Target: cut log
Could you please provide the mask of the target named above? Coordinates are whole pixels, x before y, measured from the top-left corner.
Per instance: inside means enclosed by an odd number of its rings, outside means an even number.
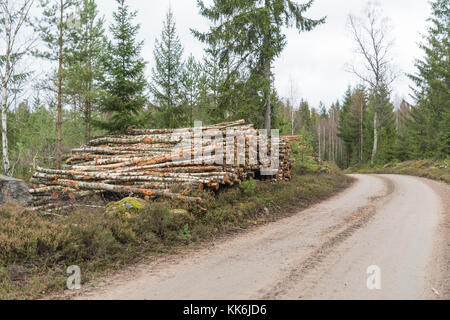
[[[298,137],[281,137],[270,140],[258,130],[253,129],[253,125],[245,125],[245,121],[242,120],[200,128],[168,129],[141,129],[129,128],[126,135],[96,137],[85,146],[72,150],[71,156],[61,170],[38,168],[30,181],[36,186],[30,191],[33,196],[35,205],[40,208],[58,208],[68,200],[77,200],[92,194],[101,193],[133,194],[148,199],[163,197],[188,201],[199,201],[199,198],[187,196],[193,190],[209,188],[218,191],[221,186],[240,184],[250,177],[267,178],[261,174],[270,162],[263,162],[265,158],[257,151],[263,151],[272,157],[272,143],[276,143],[279,147],[277,154],[279,166],[267,179],[279,181],[290,179],[293,162],[290,158],[292,141],[299,141]],[[182,193],[170,192],[179,188],[185,189]],[[224,136],[230,132],[233,136]]]

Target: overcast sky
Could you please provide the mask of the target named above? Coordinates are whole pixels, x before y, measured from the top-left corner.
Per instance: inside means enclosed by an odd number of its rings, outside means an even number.
[[[290,82],[294,83],[297,99],[304,98],[315,108],[321,100],[328,106],[342,97],[348,86],[358,84],[357,79],[346,71],[346,65],[355,59],[355,48],[347,24],[348,14],[361,15],[367,3],[365,0],[316,0],[312,8],[308,11],[307,16],[313,18],[327,17],[326,23],[307,33],[299,33],[294,30],[286,30],[288,45],[276,62],[274,68],[276,89],[281,97],[290,97]],[[185,58],[191,53],[199,59],[203,53],[203,45],[191,35],[190,28],[204,31],[208,30],[208,21],[199,15],[195,0],[128,0],[131,8],[138,11],[137,22],[141,24],[140,38],[146,41],[142,55],[149,63],[147,70],[148,76],[153,65],[153,51],[155,39],[161,35],[162,24],[170,2],[174,13],[178,33],[185,50]],[[384,16],[389,17],[391,26],[390,35],[395,41],[393,52],[393,60],[396,66],[403,74],[414,72],[414,60],[423,55],[418,45],[426,31],[427,20],[430,15],[430,7],[427,0],[377,0],[384,12]],[[409,89],[410,81],[403,75],[394,84],[393,100],[398,100],[404,97],[409,101]],[[111,15],[116,6],[115,0],[98,0],[99,11],[104,14],[108,24],[111,20]],[[306,0],[299,0],[296,2],[306,2]]]

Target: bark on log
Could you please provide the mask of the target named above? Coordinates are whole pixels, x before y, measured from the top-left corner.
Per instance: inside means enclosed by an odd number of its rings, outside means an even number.
[[[86,146],[72,150],[72,155],[67,161],[62,170],[39,168],[30,181],[36,185],[30,192],[34,195],[36,205],[43,207],[50,205],[59,205],[60,200],[82,198],[86,195],[105,192],[111,192],[121,194],[135,194],[145,198],[166,197],[191,201],[199,201],[194,197],[188,197],[184,194],[191,190],[209,188],[217,190],[223,185],[240,184],[249,177],[257,177],[265,167],[262,160],[264,159],[258,151],[265,151],[271,158],[273,143],[280,147],[278,154],[279,168],[272,173],[272,177],[266,177],[275,181],[290,179],[293,162],[290,158],[292,142],[300,140],[295,136],[269,139],[258,130],[254,130],[252,125],[246,125],[244,120],[200,128],[186,128],[175,132],[184,134],[187,139],[180,143],[180,136],[174,135],[175,129],[139,129],[129,128],[126,135],[107,136],[95,138]],[[178,190],[179,186],[186,189],[181,193],[171,193],[170,190]],[[224,133],[229,133],[229,128],[234,135],[226,137]],[[199,140],[200,136],[205,139]]]

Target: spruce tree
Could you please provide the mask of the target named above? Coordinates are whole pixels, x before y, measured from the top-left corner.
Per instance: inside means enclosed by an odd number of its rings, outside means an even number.
[[[394,149],[395,159],[401,161],[405,161],[412,158],[413,154],[410,146],[414,143],[411,139],[410,131],[408,126],[411,118],[411,108],[407,102],[404,99],[401,104],[399,109],[395,111],[396,119],[396,126],[397,132],[396,139],[394,145]]]
[[[347,165],[349,166],[355,164],[362,164],[364,153],[364,125],[366,109],[366,96],[364,90],[360,88],[355,89],[350,98],[346,97],[345,106],[346,110],[340,122],[338,136],[344,141],[347,154]]]
[[[349,113],[352,100],[353,91],[349,86],[343,99],[343,105],[340,111],[340,115],[339,116],[340,120],[338,128],[339,134],[338,132],[338,136],[342,139],[344,144],[345,154],[343,158],[346,167],[349,167],[353,152],[354,148],[353,146],[354,136],[351,129],[350,122],[351,124]]]
[[[162,37],[156,40],[154,52],[155,66],[152,70],[152,78],[151,91],[159,106],[159,118],[160,126],[171,128],[175,128],[181,125],[183,121],[183,114],[181,106],[181,99],[180,88],[183,71],[182,54],[183,56],[183,48],[176,32],[175,21],[170,7],[163,25]]]
[[[374,124],[373,120],[376,109],[378,116],[377,118],[379,125],[377,132],[377,153],[375,158],[373,158],[373,164],[383,164],[387,162],[391,162],[395,157],[394,146],[396,138],[394,107],[390,101],[390,95],[386,87],[382,86],[378,92],[369,94],[368,99],[367,113],[365,117],[364,144],[366,150],[372,149],[375,140],[374,137]],[[367,154],[366,158],[371,160],[372,164],[372,157]]]
[[[300,103],[300,106],[298,112],[300,116],[300,123],[301,129],[307,132],[311,132],[312,130],[311,118],[311,114],[308,102],[302,99]]]
[[[199,112],[199,108],[201,92],[201,87],[203,75],[202,67],[191,54],[183,66],[185,66],[181,77],[181,97],[185,113],[188,126],[193,127],[195,119],[194,120],[195,114]]]
[[[221,103],[226,92],[224,92],[224,85],[226,80],[226,71],[221,59],[221,55],[220,46],[215,42],[211,42],[205,50],[205,53],[203,61],[203,68],[207,86],[206,91],[206,101],[205,102],[207,110],[206,111],[209,117],[210,122],[218,122],[222,119],[224,119],[224,109],[226,109],[223,103]]]
[[[103,97],[100,101],[100,110],[108,115],[107,120],[97,120],[93,123],[100,128],[112,133],[122,133],[130,126],[134,125],[139,126],[143,122],[140,116],[147,101],[145,94],[147,83],[144,75],[145,63],[140,55],[143,43],[136,40],[140,25],[132,24],[137,13],[130,10],[125,0],[116,0],[118,4],[118,10],[113,13],[114,21],[110,28],[113,37],[113,41],[108,41],[106,53],[102,59],[105,76],[104,82],[102,87],[104,91]]]
[[[431,3],[432,9],[431,25],[428,30],[428,35],[421,47],[425,53],[425,57],[421,60],[416,61],[417,73],[409,76],[415,82],[414,97],[417,103],[416,107],[412,108],[411,115],[412,119],[409,123],[410,131],[413,143],[413,152],[415,158],[429,157],[436,157],[443,158],[450,155],[450,128],[449,124],[450,116],[450,57],[449,32],[450,2],[447,0],[436,0]]]
[[[226,44],[222,50],[222,56],[226,57],[231,53],[240,56],[239,66],[245,63],[253,77],[252,85],[260,88],[256,91],[264,93],[263,105],[259,107],[259,113],[264,114],[264,125],[265,129],[271,129],[273,88],[272,65],[275,59],[282,51],[286,45],[286,38],[282,31],[283,27],[295,26],[300,31],[309,31],[325,21],[325,19],[315,20],[302,16],[313,5],[313,0],[311,0],[304,4],[299,4],[290,0],[259,0],[255,1],[241,0],[214,0],[210,7],[206,6],[203,1],[199,1],[200,13],[214,23],[207,33],[193,31],[195,36],[205,43],[219,43],[224,40]]]

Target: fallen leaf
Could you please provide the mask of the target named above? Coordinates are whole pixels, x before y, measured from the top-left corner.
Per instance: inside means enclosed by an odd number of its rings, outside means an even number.
[[[433,293],[437,295],[438,296],[440,296],[439,290],[438,292],[435,288],[432,288]]]

